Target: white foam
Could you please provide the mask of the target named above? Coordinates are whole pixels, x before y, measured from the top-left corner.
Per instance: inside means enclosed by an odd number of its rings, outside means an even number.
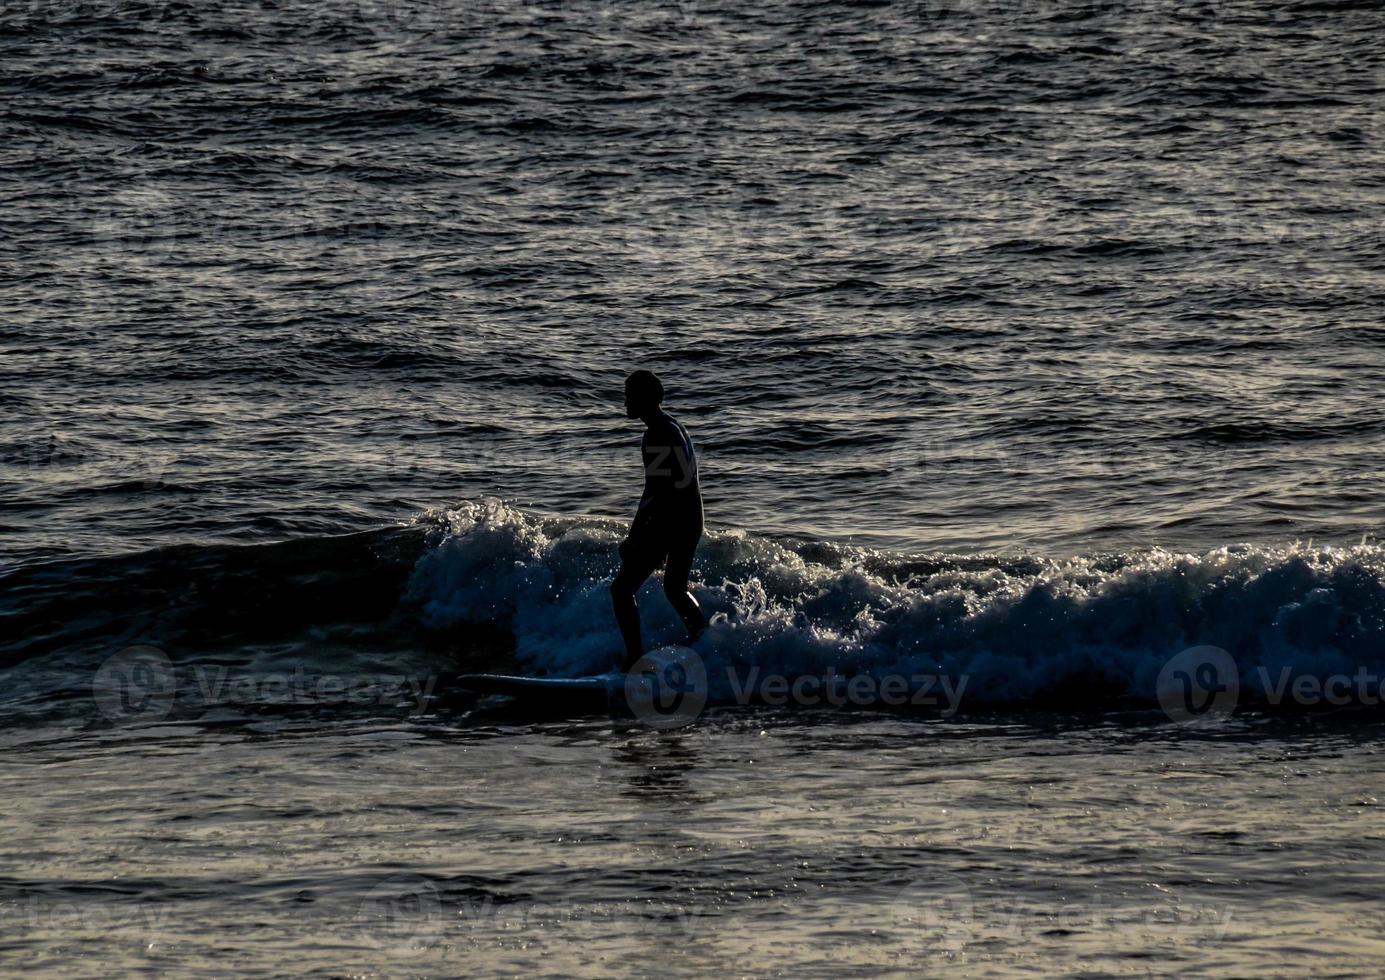
[[[979,701],[1043,700],[1062,694],[1153,696],[1155,677],[1169,657],[1194,644],[1212,644],[1229,650],[1243,671],[1243,687],[1257,687],[1255,667],[1319,675],[1382,665],[1385,633],[1385,548],[1367,544],[1352,548],[1233,546],[1190,555],[1156,550],[1049,560],[1030,557],[894,556],[831,545],[795,548],[740,532],[722,532],[704,538],[696,566],[694,592],[715,621],[697,647],[715,677],[726,667],[787,673],[943,673],[969,677],[968,698]],[[616,547],[625,527],[614,523],[536,517],[492,499],[437,515],[441,534],[415,568],[409,592],[429,627],[446,628],[467,622],[498,622],[514,630],[520,663],[532,669],[569,676],[610,670],[621,649],[606,588],[618,565]],[[678,642],[681,626],[658,590],[657,576],[640,596],[649,644]]]

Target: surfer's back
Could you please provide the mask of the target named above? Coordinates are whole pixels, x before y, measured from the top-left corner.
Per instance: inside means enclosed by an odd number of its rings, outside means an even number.
[[[685,427],[670,415],[661,412],[650,420],[642,441],[642,453],[646,478],[644,503],[658,502],[680,513],[695,510],[700,517],[702,507],[698,468],[695,447]]]

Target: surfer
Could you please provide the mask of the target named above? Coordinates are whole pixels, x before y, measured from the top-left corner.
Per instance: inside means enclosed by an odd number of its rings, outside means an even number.
[[[687,588],[694,554],[705,523],[694,447],[685,427],[662,409],[665,388],[655,374],[644,369],[631,374],[625,384],[625,407],[628,418],[642,420],[646,426],[641,449],[645,474],[644,492],[627,538],[620,546],[621,567],[611,587],[615,615],[626,649],[623,670],[628,671],[644,654],[636,596],[643,583],[663,563],[664,571],[663,591],[689,631],[688,643],[695,642],[707,625],[698,603]]]

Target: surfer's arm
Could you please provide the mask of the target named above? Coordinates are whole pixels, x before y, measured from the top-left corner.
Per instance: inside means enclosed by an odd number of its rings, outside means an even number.
[[[645,473],[644,489],[627,540],[654,533],[656,528],[664,527],[678,512],[680,505],[678,491],[687,486],[689,467],[680,432],[672,424],[666,423],[646,431],[641,444],[641,452]]]
[[[650,511],[645,500],[642,500],[625,539],[619,545],[618,552],[622,560],[627,560],[629,548],[638,537],[647,534],[651,522]]]
[[[658,509],[658,498],[646,492],[646,495],[642,498],[632,523],[628,537],[633,538],[647,531],[653,525]]]
[[[628,537],[633,538],[646,531],[654,521],[656,513],[660,510],[659,503],[663,490],[659,477],[659,462],[651,459],[650,433],[646,432],[641,444],[641,457],[645,472],[645,481],[643,491]]]

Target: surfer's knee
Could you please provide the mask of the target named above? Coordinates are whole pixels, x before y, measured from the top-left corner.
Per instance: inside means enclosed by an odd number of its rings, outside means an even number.
[[[666,597],[676,602],[682,600],[687,594],[686,583],[681,582],[665,578],[663,585],[663,590]]]
[[[621,602],[633,599],[635,592],[626,581],[618,577],[609,585],[609,590],[612,596],[615,601]]]

